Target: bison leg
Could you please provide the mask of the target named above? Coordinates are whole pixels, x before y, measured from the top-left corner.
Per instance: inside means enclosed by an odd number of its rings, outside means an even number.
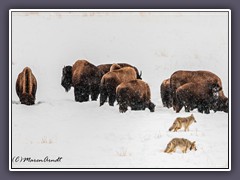
[[[122,113],[126,112],[128,109],[128,107],[126,103],[123,103],[119,104],[119,112]]]
[[[99,89],[99,85],[92,85],[90,91],[91,95],[91,99],[92,101],[96,101],[98,97],[100,90]]]
[[[80,94],[81,96],[80,88],[76,86],[75,88],[74,86],[74,91],[75,101],[80,102]]]
[[[88,87],[84,87],[77,85],[79,86],[74,87],[74,89],[75,101],[80,102],[84,102],[89,100],[89,91]]]
[[[204,112],[206,113],[204,114],[209,114],[210,112],[209,108],[206,108]]]
[[[131,110],[145,110],[145,102],[144,104],[141,100],[140,102],[137,97],[133,97],[135,98],[131,98],[130,103]]]
[[[168,106],[166,101],[162,101],[163,107],[168,107]]]
[[[171,101],[168,101],[166,105],[167,108],[171,108],[172,106],[172,105]]]
[[[140,110],[145,110],[145,107],[143,105],[137,104],[133,104],[135,105],[131,105],[131,110],[135,110],[133,111]]]
[[[202,105],[198,105],[198,112],[203,113],[203,106]]]
[[[207,104],[204,108],[204,112],[205,114],[209,114],[210,113],[210,109],[208,105]]]
[[[105,87],[101,86],[100,89],[100,106],[101,106],[106,102],[108,95],[107,91]]]
[[[179,113],[181,110],[183,106],[184,105],[178,104],[175,106],[175,109],[176,113]]]
[[[180,112],[184,104],[182,103],[184,102],[182,98],[182,95],[181,97],[178,93],[175,97],[174,99],[173,97],[173,108],[176,112],[176,113]]]
[[[87,85],[83,85],[85,86],[82,86],[81,95],[82,102],[84,102],[89,101],[90,89],[91,88]]]
[[[183,106],[185,107],[185,112],[190,112],[191,108],[191,107],[192,106],[188,105]]]
[[[177,98],[175,93],[173,93],[173,94],[172,98],[173,96],[172,105],[174,110],[176,110],[177,102]]]
[[[114,106],[114,103],[116,99],[116,91],[115,93],[116,89],[112,87],[109,87],[107,90],[109,98],[109,104],[110,106]]]
[[[206,114],[209,114],[210,112],[210,104],[208,102],[207,103],[205,99],[204,101],[202,101],[203,112]]]
[[[116,99],[116,95],[115,94],[111,94],[110,96],[109,94],[109,104],[110,106],[114,106],[114,103]]]
[[[154,105],[151,101],[148,105],[148,107],[150,111],[150,112],[154,112],[155,110],[155,103]]]

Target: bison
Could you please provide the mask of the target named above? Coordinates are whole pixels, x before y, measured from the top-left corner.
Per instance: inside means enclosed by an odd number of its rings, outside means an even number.
[[[113,68],[117,68],[118,66],[118,70],[121,66],[121,68],[124,67],[130,67],[134,68],[134,71],[135,69],[137,75],[137,79],[142,79],[141,77],[142,73],[141,72],[139,73],[138,69],[136,67],[126,63],[116,63],[118,64],[114,64]],[[101,76],[101,77],[105,74],[110,71],[110,69],[113,64],[100,64],[102,65],[98,65],[97,68],[99,69]]]
[[[72,86],[74,87],[74,91],[75,101],[80,102],[84,102],[89,100],[89,95],[91,95],[91,100],[95,101],[98,97],[99,93],[99,86],[101,78],[99,71],[97,67],[86,60],[78,60],[72,65],[74,66],[67,66],[63,68],[62,73],[62,79],[61,84],[65,89],[67,93],[70,90]]]
[[[176,112],[179,112],[183,106],[185,107],[185,111],[188,112],[189,112],[194,109],[197,108],[199,112],[209,114],[212,104],[213,104],[218,100],[219,96],[219,89],[211,88],[207,85],[209,84],[197,83],[186,83],[178,88],[176,91],[176,95],[179,109],[176,109]]]
[[[125,68],[118,69],[107,73],[102,77],[100,87],[100,106],[101,106],[106,102],[107,98],[109,98],[109,102],[108,100],[110,106],[113,106],[116,99],[116,88],[119,84],[123,82],[127,82],[131,80],[133,80],[137,78],[136,71],[131,67],[123,67]]]
[[[25,67],[21,73],[18,76],[16,83],[16,92],[20,100],[21,104],[30,105],[36,104],[35,103],[36,94],[37,86],[37,81],[35,77],[32,72],[32,71],[29,67]]]
[[[164,107],[171,108],[172,106],[172,96],[170,84],[170,79],[165,79],[162,83],[160,87],[160,90],[162,102]]]
[[[209,89],[213,89],[211,90],[215,92],[218,90],[221,91],[218,93],[221,93],[222,89],[222,84],[221,80],[218,76],[211,72],[207,71],[177,71],[171,75],[170,80],[170,85],[172,94],[173,102],[173,106],[174,110],[179,111],[179,107],[176,96],[176,89],[183,85],[190,82],[194,83],[198,83],[207,85]]]
[[[137,79],[126,82],[124,82],[117,86],[116,91],[117,97],[117,101],[119,105],[119,111],[122,113],[127,111],[129,105],[131,108],[131,110],[145,110],[145,108],[147,108],[151,111],[149,112],[154,112],[155,106],[151,101],[151,95],[149,85],[145,82],[141,80]]]

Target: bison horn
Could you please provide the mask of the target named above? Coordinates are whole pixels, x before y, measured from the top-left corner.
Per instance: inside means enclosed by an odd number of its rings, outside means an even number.
[[[141,79],[142,73],[142,71],[141,70],[139,75]]]

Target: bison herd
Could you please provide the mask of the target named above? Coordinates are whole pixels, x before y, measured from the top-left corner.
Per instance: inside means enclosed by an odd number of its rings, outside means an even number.
[[[104,64],[96,66],[85,60],[78,60],[71,66],[65,66],[62,70],[62,75],[61,84],[67,93],[73,86],[75,101],[80,102],[88,102],[90,97],[92,101],[96,101],[100,95],[100,107],[106,102],[111,106],[113,106],[115,101],[118,103],[120,112],[126,112],[129,106],[133,110],[144,110],[148,108],[150,112],[154,112],[155,104],[151,102],[151,93],[149,85],[141,79],[142,72],[139,73],[138,69],[130,64],[124,63]],[[228,112],[228,98],[223,94],[221,78],[209,71],[175,71],[170,77],[170,78],[163,81],[160,87],[160,92],[162,100],[163,106],[169,108],[173,107],[176,112],[179,112],[184,106],[186,113],[195,109],[202,113],[210,113],[210,110]],[[37,88],[37,81],[30,68],[26,67],[18,76],[16,84],[16,91],[21,103],[28,105],[33,105],[35,102],[35,96]]]
[[[163,106],[170,108],[172,107],[178,113],[184,106],[186,113],[196,108],[199,112],[208,114],[211,110],[228,112],[228,98],[224,94],[222,88],[222,83],[220,78],[216,75],[211,72],[207,71],[177,71],[172,74],[170,78],[163,81],[160,88],[161,90],[161,95]]]
[[[148,107],[152,113],[154,111],[155,105],[151,102],[151,98],[150,89],[147,83],[141,80],[141,72],[140,75],[137,68],[129,64],[124,63],[110,64],[104,64],[96,66],[85,60],[78,60],[71,66],[67,66],[63,68],[61,85],[65,88],[66,91],[69,91],[72,86],[74,90],[75,101],[80,102],[89,101],[89,96],[91,96],[91,100],[96,101],[100,94],[100,107],[107,101],[110,106],[114,106],[114,102],[117,100],[119,107],[119,111],[124,112],[128,110],[128,105],[133,110],[143,110]]]

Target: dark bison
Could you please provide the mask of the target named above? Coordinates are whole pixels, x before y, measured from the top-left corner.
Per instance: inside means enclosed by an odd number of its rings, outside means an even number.
[[[35,77],[32,72],[32,71],[29,67],[25,67],[21,73],[18,76],[16,83],[16,92],[20,100],[21,104],[30,105],[36,104],[35,103],[35,98],[37,87],[37,82]]]
[[[172,106],[172,95],[170,85],[170,79],[165,79],[162,83],[160,87],[160,90],[162,102],[164,107],[171,108]]]
[[[170,85],[172,94],[173,102],[173,106],[174,110],[179,111],[178,102],[177,103],[176,92],[177,88],[178,88],[183,85],[190,82],[194,83],[198,83],[203,84],[208,86],[208,88],[215,92],[218,90],[220,91],[219,94],[222,90],[222,84],[221,80],[218,76],[211,72],[207,71],[177,71],[171,75],[170,80]]]
[[[101,77],[105,74],[110,71],[110,69],[113,64],[100,64],[102,65],[98,65],[97,68],[98,68],[101,75]],[[126,63],[117,63],[115,64],[114,68],[116,68],[117,66],[115,65],[120,65],[118,67],[122,67],[120,68],[125,67],[130,67],[134,68],[134,71],[135,69],[137,75],[137,79],[142,79],[141,77],[142,73],[141,72],[139,73],[138,69],[136,67]]]
[[[117,86],[116,91],[117,97],[117,101],[119,105],[119,111],[122,112],[122,113],[127,111],[129,105],[131,108],[131,110],[145,110],[145,108],[149,108],[150,112],[154,112],[155,106],[151,101],[151,95],[149,85],[145,82],[141,80],[137,79],[136,80],[132,80],[128,82],[124,82]]]
[[[125,82],[136,79],[137,77],[135,70],[131,67],[123,67],[125,68],[118,69],[107,73],[102,77],[100,87],[100,106],[102,106],[106,101],[108,97],[109,99],[108,101],[110,106],[113,106],[116,99],[116,88],[120,83]]]
[[[71,88],[73,85],[74,89],[75,101],[80,102],[88,101],[89,99],[89,95],[91,95],[91,100],[97,100],[99,93],[99,86],[101,78],[97,67],[94,65],[85,60],[77,60],[74,64],[73,66],[65,66],[62,71],[62,79],[61,84],[65,89],[67,93]]]
[[[189,112],[194,109],[197,108],[199,112],[203,113],[203,112],[207,114],[210,113],[211,108],[214,103],[218,101],[219,95],[219,89],[209,87],[208,84],[198,83],[186,83],[178,88],[176,91],[176,95],[179,109],[176,109],[176,112],[179,112],[183,106],[185,107],[185,111],[188,112]]]

